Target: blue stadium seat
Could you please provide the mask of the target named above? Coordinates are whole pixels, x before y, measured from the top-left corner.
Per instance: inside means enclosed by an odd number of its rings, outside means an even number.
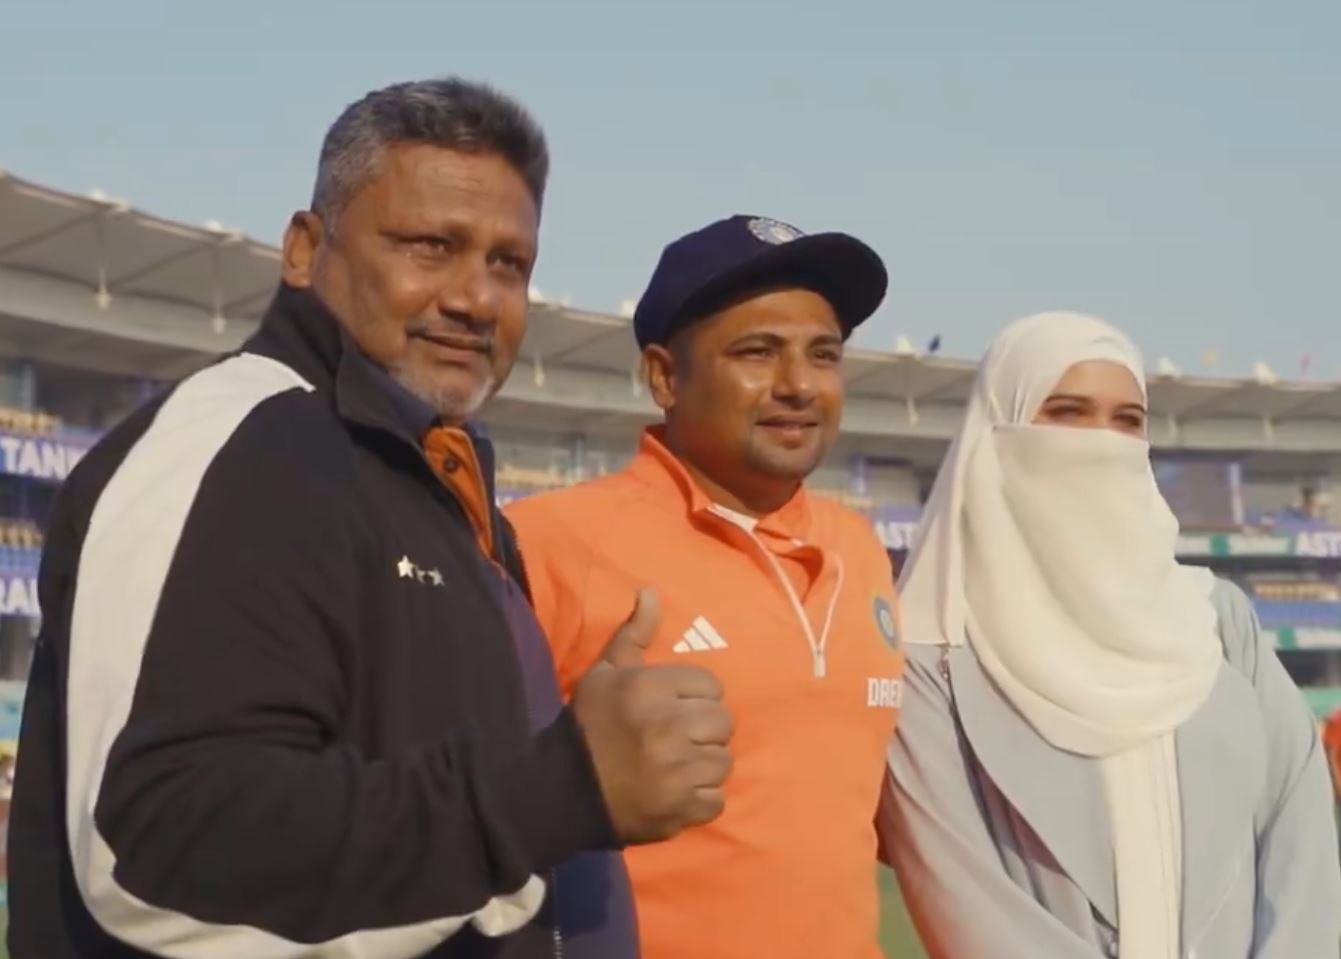
[[[1270,629],[1289,628],[1330,628],[1341,629],[1341,603],[1333,602],[1289,600],[1267,600],[1254,598],[1253,602],[1263,626]]]

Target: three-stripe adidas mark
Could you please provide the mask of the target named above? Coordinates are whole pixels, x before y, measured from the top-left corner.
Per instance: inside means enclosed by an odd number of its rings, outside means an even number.
[[[702,651],[726,649],[729,645],[716,629],[703,617],[698,617],[684,633],[682,640],[672,647],[673,652],[681,654],[693,651]]]

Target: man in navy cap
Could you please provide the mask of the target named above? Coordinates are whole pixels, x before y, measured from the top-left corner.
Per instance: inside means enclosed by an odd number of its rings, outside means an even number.
[[[867,519],[802,487],[835,443],[843,404],[842,356],[847,337],[879,306],[887,286],[886,270],[870,247],[842,233],[806,235],[785,223],[762,217],[734,216],[690,234],[667,246],[635,314],[634,324],[652,397],[664,414],[664,423],[647,431],[632,463],[618,474],[513,504],[511,513],[565,694],[597,659],[703,665],[719,678],[734,719],[733,772],[721,791],[722,816],[660,845],[626,850],[638,913],[643,959],[736,959],[741,956],[872,959],[879,956],[873,820],[900,698],[903,663],[890,564]],[[637,603],[645,639],[610,654],[606,638]]]

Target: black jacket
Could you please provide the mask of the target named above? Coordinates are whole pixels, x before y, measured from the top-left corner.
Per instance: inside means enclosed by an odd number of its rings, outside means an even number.
[[[44,620],[28,688],[10,829],[10,944],[14,959],[58,959],[189,954],[193,956],[551,957],[564,951],[555,928],[554,869],[579,852],[617,846],[583,738],[567,709],[537,733],[530,728],[525,677],[548,664],[517,642],[498,596],[524,579],[510,529],[496,516],[499,554],[487,561],[456,498],[436,478],[376,374],[312,294],[283,288],[257,335],[238,353],[193,376],[133,415],[86,456],[61,491],[39,577]],[[594,885],[561,891],[625,941],[587,954],[627,959],[630,906],[608,886],[617,873],[586,858],[577,882]]]

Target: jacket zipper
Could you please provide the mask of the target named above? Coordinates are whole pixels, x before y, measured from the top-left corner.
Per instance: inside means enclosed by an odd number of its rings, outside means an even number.
[[[503,580],[503,588],[508,591],[514,587],[520,590],[528,606],[531,602],[527,572],[519,550],[515,551],[516,575],[508,567],[507,534],[499,535],[501,530],[496,533],[496,547],[499,557],[486,557],[487,562]],[[558,895],[558,869],[551,869],[548,876],[551,900],[553,907],[553,923],[551,935],[554,959],[564,959],[564,944]]]
[[[845,570],[841,557],[835,556],[837,579],[829,604],[821,633],[817,636],[794,587],[774,555],[752,530],[741,528],[764,555],[776,578],[782,585],[791,604],[794,612],[801,625],[812,654],[813,675],[817,678],[825,678],[827,674],[827,643],[837,603],[844,584]]]
[[[558,874],[557,869],[550,872],[550,885],[554,906],[554,920],[552,932],[553,951],[554,959],[563,959],[564,953],[564,944],[558,898]]]

